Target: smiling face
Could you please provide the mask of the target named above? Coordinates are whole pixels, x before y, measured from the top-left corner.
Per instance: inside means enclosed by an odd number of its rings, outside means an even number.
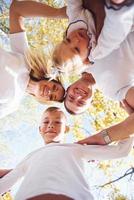
[[[89,106],[91,101],[92,91],[92,85],[95,83],[93,78],[92,75],[88,75],[88,80],[87,78],[84,74],[83,77],[70,86],[67,90],[67,93],[64,102],[65,107],[67,110],[69,112],[73,114],[79,114],[85,111]]]
[[[58,142],[62,140],[64,136],[64,134],[66,130],[66,120],[65,116],[61,110],[59,109],[57,110],[49,111],[45,111],[43,114],[41,121],[41,123],[39,129],[41,134],[43,138],[45,143]]]
[[[63,97],[64,97],[65,91],[63,87],[60,83],[54,81],[42,80],[40,82],[39,80],[36,84],[34,93],[35,97],[41,101],[62,101]]]
[[[89,47],[89,38],[87,34],[87,30],[83,29],[79,29],[77,30],[76,30],[70,33],[67,37],[63,42],[63,46],[66,51],[66,56],[68,56],[69,57],[71,53],[73,55],[71,56],[78,55],[81,57],[81,58],[83,62],[87,59],[89,52],[88,45]]]
[[[53,56],[53,60],[56,66],[58,65],[60,66],[67,62],[68,61],[75,58],[75,57],[79,57],[82,61],[84,64],[88,64],[88,57],[90,50],[88,47],[89,47],[89,38],[87,34],[87,30],[83,29],[79,29],[70,33],[63,42],[59,45],[57,47],[54,52]]]

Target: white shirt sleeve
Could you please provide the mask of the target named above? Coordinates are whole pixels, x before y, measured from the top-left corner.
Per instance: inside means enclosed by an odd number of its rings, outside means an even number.
[[[101,33],[98,39],[98,42],[96,47],[92,53],[93,59],[95,60],[103,58],[110,54],[112,51],[119,48],[121,43],[125,40],[128,34],[132,31],[134,23],[134,10],[131,8],[126,12],[123,10],[128,8],[126,8],[125,7],[118,11],[116,11],[112,9],[105,9],[106,12],[106,16],[104,21],[104,25],[102,29]]]
[[[132,148],[133,146],[133,142],[134,138],[130,138],[121,141],[116,145],[81,145],[80,147],[83,154],[83,158],[85,158],[87,160],[104,160],[115,159],[127,156]]]
[[[17,165],[18,166],[2,178],[0,180],[0,195],[1,195],[8,191],[20,178],[24,176],[28,168],[29,164],[29,158],[31,158],[31,155],[34,153],[32,153],[25,157],[24,159],[21,163]]]
[[[67,0],[67,12],[66,10],[67,14],[68,18],[69,18],[69,22],[71,22],[77,18],[80,14],[83,9],[82,2],[82,0]]]
[[[21,32],[12,34],[9,35],[10,39],[10,43],[12,51],[15,52],[22,54],[24,54],[24,53],[28,48],[28,43],[27,39],[26,32]]]

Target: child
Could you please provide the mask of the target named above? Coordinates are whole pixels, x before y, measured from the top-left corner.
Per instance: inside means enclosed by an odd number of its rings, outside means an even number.
[[[48,58],[44,54],[41,50],[30,50],[27,40],[23,22],[23,17],[35,16],[36,17],[39,12],[39,16],[47,17],[55,17],[56,13],[60,15],[60,17],[64,16],[63,9],[57,9],[50,7],[45,4],[37,2],[31,1],[24,2],[22,1],[18,1],[14,0],[11,5],[10,10],[10,40],[12,52],[8,52],[0,48],[0,118],[1,118],[11,113],[17,109],[24,95],[25,91],[29,94],[33,96],[40,102],[46,103],[46,101],[57,101],[62,102],[64,97],[65,91],[61,83],[57,80],[50,80],[44,77],[50,76],[49,71],[49,67],[47,63]]]
[[[77,63],[77,68],[81,65],[85,64],[85,65],[89,64],[90,61],[92,61],[89,57],[90,51],[92,51],[96,45],[96,33],[94,21],[93,17],[90,11],[83,9],[82,4],[82,0],[68,0],[67,3],[67,13],[69,20],[69,25],[66,31],[65,39],[57,46],[53,54],[53,58],[54,64],[57,68],[61,68],[63,71],[66,70],[66,63],[67,65],[69,60],[70,61],[69,65],[74,65]],[[77,62],[77,59],[80,58],[81,62],[80,61]],[[80,63],[78,67],[78,63],[79,62]]]
[[[63,137],[67,129],[66,122],[66,118],[63,112],[59,108],[51,107],[46,110],[43,114],[39,130],[43,138],[46,145],[30,154],[13,170],[8,174],[3,177],[0,181],[0,194],[5,192],[20,178],[24,176],[23,181],[16,195],[15,200],[23,200],[27,199],[32,200],[39,200],[44,199],[70,200],[74,199],[83,200],[92,200],[93,198],[86,180],[84,176],[84,160],[87,161],[94,159],[101,160],[117,158],[128,155],[132,145],[132,138],[121,142],[117,145],[105,146],[98,146],[94,145],[88,146],[84,146],[77,144],[63,144]]]

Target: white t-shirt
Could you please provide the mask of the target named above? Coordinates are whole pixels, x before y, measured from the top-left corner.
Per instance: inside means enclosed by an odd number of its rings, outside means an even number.
[[[108,97],[113,99],[114,100],[119,100],[119,101],[125,98],[126,93],[128,89],[134,86],[134,32],[131,32],[126,39],[121,45],[119,49],[113,51],[111,54],[104,58],[96,61],[93,65],[86,70],[86,72],[92,73],[92,74],[96,81],[98,88]]]
[[[67,13],[69,20],[69,25],[66,32],[67,36],[72,32],[78,29],[86,29],[87,31],[87,35],[89,36],[90,40],[90,44],[89,48],[93,47],[92,48],[89,56],[89,60],[92,61],[92,52],[96,45],[96,33],[94,20],[91,12],[88,10],[84,8],[83,8],[82,4],[83,4],[82,0],[67,0]]]
[[[24,95],[27,85],[29,81],[29,76],[30,70],[25,61],[24,54],[24,52],[28,49],[28,45],[27,41],[26,34],[25,32],[20,32],[22,33],[10,34],[10,40],[12,52],[8,51],[5,50],[0,48],[0,118],[1,118],[11,113],[17,109]]]
[[[0,194],[1,194],[7,191],[20,177],[25,176],[14,200],[25,200],[28,198],[43,194],[51,193],[52,194],[60,194],[65,195],[76,200],[93,200],[93,197],[91,193],[84,174],[84,160],[87,161],[95,159],[100,160],[119,158],[125,156],[127,156],[132,147],[133,143],[133,137],[125,140],[118,143],[118,145],[101,145],[90,145],[68,144],[64,144],[54,143],[48,144],[44,147],[37,150],[28,155],[17,167],[8,174],[1,179],[0,180]]]
[[[110,54],[113,50],[118,49],[123,41],[125,40],[127,36],[130,32],[134,31],[134,4],[128,7],[126,6],[124,6],[119,10],[107,9],[109,8],[105,7],[106,16],[104,21],[104,25],[102,29],[101,33],[98,39],[97,45],[93,52],[92,53],[92,57],[93,57],[95,61],[99,59],[103,58]]]

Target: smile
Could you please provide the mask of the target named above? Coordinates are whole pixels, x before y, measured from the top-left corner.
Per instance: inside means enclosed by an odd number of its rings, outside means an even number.
[[[40,95],[43,96],[48,96],[50,92],[49,88],[47,86],[43,86],[45,87],[42,87]]]

